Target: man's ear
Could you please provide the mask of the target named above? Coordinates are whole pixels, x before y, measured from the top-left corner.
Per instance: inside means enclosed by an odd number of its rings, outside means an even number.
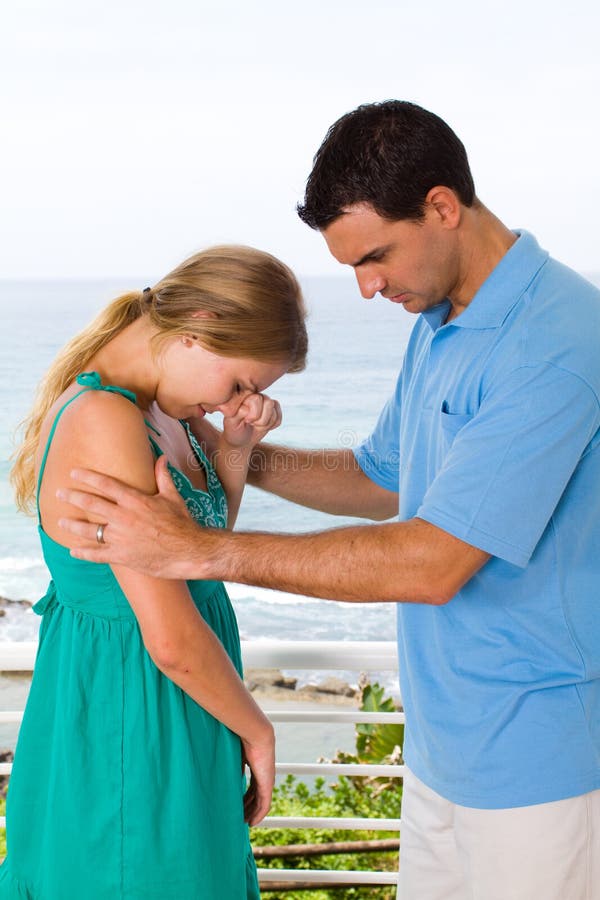
[[[455,229],[459,224],[462,217],[462,205],[456,193],[453,189],[441,185],[430,189],[425,200],[425,211],[438,218],[439,224],[448,229]]]

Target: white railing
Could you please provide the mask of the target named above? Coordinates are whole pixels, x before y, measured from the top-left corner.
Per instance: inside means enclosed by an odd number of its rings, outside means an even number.
[[[393,642],[333,642],[271,641],[242,642],[242,653],[245,668],[270,668],[290,670],[340,670],[358,672],[397,671],[397,648]],[[306,870],[302,869],[259,869],[260,883],[321,884],[392,885],[397,883],[397,872]],[[400,831],[400,818],[268,816],[260,826],[266,828],[332,828],[344,830]],[[273,723],[316,724],[320,722],[345,724],[372,723],[404,723],[404,713],[368,713],[357,710],[347,711],[293,710],[279,711],[266,708],[266,712]],[[276,773],[318,776],[341,775],[403,777],[404,766],[397,765],[307,763],[277,761]],[[32,671],[37,646],[35,642],[0,642],[0,671]],[[19,723],[22,718],[22,710],[0,711],[0,723]],[[11,763],[1,763],[0,774],[10,774]],[[0,818],[0,827],[5,824]]]

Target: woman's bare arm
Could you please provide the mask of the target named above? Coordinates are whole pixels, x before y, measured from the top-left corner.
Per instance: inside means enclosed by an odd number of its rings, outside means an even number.
[[[200,705],[240,736],[256,784],[253,809],[247,811],[251,822],[259,821],[268,811],[274,775],[274,740],[272,726],[246,689],[218,638],[203,619],[194,604],[184,581],[158,579],[115,564],[113,571],[137,618],[146,649],[158,668]],[[59,518],[75,508],[56,499],[56,486],[70,482],[69,473],[73,465],[89,464],[98,470],[119,478],[147,495],[155,493],[154,462],[141,414],[127,399],[104,392],[90,392],[66,410],[55,434],[42,484],[41,503],[43,527],[51,537],[71,547],[76,545],[57,524]]]

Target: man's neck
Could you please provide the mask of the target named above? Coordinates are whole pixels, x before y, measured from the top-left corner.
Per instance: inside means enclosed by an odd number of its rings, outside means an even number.
[[[510,230],[481,203],[464,211],[464,219],[461,224],[459,268],[456,284],[449,293],[451,307],[447,321],[457,317],[469,304],[481,286],[517,239],[514,233]]]

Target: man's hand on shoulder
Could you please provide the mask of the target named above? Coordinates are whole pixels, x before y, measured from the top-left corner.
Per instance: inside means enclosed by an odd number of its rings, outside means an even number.
[[[170,476],[165,455],[156,462],[155,474],[158,494],[150,495],[131,487],[112,477],[86,469],[76,469],[71,474],[72,479],[81,484],[82,490],[62,488],[57,492],[59,498],[106,523],[102,534],[103,543],[97,541],[97,525],[84,520],[63,517],[58,523],[65,531],[85,539],[86,545],[72,550],[72,556],[89,561],[122,565],[159,577],[177,579],[192,577],[189,560],[194,556],[193,577],[199,578],[197,555],[205,547],[208,554],[215,541],[215,534],[210,530],[202,530],[192,519]]]

